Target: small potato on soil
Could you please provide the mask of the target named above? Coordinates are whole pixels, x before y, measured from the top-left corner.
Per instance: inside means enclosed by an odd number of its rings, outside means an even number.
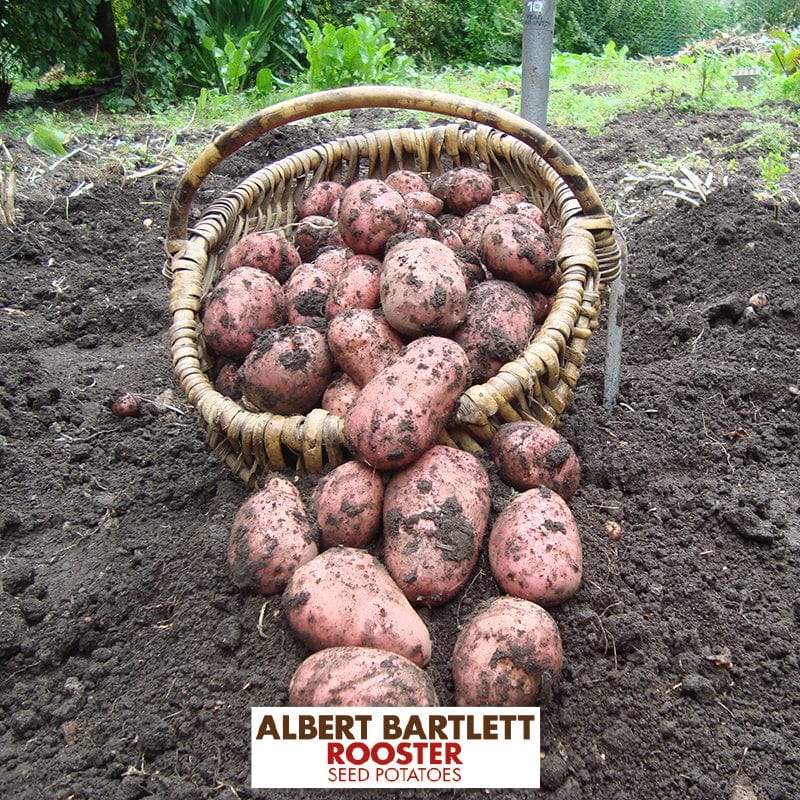
[[[531,420],[504,424],[495,432],[489,447],[489,453],[503,481],[518,490],[522,491],[544,485],[568,501],[579,487],[581,475],[580,464],[573,448],[560,433],[540,422]]]
[[[294,572],[282,596],[282,606],[287,623],[303,644],[314,651],[333,646],[356,646],[375,647],[402,655],[421,667],[427,665],[431,656],[431,640],[428,628],[378,559],[365,550],[347,547],[334,547],[323,552]]]
[[[384,561],[390,573],[414,606],[437,606],[447,602],[457,595],[471,577],[487,529],[491,504],[489,477],[481,462],[471,453],[436,444],[413,464],[390,477],[386,487],[383,506]]]
[[[138,416],[141,410],[139,399],[129,391],[121,391],[112,400],[110,406],[112,413],[116,416],[121,418],[133,416]]]
[[[306,325],[284,326],[265,332],[258,340],[244,362],[241,371],[241,384],[244,395],[260,409],[278,414],[304,414],[317,406],[330,380],[333,369],[333,361],[323,334]]]
[[[510,597],[497,597],[468,620],[457,637],[453,652],[452,671],[457,706],[528,706],[536,704],[544,692],[558,680],[561,672],[563,656],[561,637],[555,620],[544,608],[526,600]]]
[[[383,649],[368,647],[341,646],[323,649],[314,653],[302,662],[291,678],[288,691],[289,705],[297,707],[424,707],[437,706],[439,702],[432,681],[425,671],[408,659]]]
[[[318,555],[317,534],[307,514],[299,491],[289,478],[276,473],[266,481],[263,488],[250,495],[235,514],[228,540],[228,562],[232,579],[236,587],[250,592],[267,595],[279,593],[284,589],[295,569]]]
[[[488,551],[491,570],[500,587],[508,594],[548,607],[563,603],[578,590],[582,577],[582,547],[575,519],[565,501],[557,494],[544,487],[528,490],[517,496],[496,518],[489,536]]]
[[[341,545],[352,547],[364,547],[374,539],[380,531],[384,492],[384,483],[380,474],[363,462],[347,461],[333,469],[322,477],[313,494],[312,505],[315,513],[320,534],[321,545],[326,548]]]

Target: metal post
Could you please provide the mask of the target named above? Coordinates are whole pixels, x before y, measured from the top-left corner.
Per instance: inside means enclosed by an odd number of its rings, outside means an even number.
[[[522,72],[521,77],[521,101],[520,116],[544,129],[546,125],[550,70],[550,64],[552,53],[556,0],[523,0]]]

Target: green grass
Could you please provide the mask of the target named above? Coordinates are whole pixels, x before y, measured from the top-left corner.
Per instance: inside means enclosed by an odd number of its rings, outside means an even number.
[[[548,105],[548,124],[598,134],[612,120],[624,113],[640,109],[676,108],[683,111],[707,111],[726,108],[746,108],[758,115],[764,103],[783,99],[783,77],[764,67],[762,77],[751,91],[737,91],[732,75],[736,69],[759,62],[753,57],[699,56],[688,62],[627,59],[612,48],[601,57],[556,53],[553,57]],[[25,137],[37,124],[70,131],[75,135],[135,135],[149,131],[189,131],[211,134],[277,101],[307,93],[307,86],[297,83],[267,96],[250,91],[228,97],[207,93],[199,99],[150,114],[139,112],[114,114],[104,109],[99,101],[94,112],[71,112],[32,106],[0,114],[0,135]],[[516,66],[493,68],[469,65],[435,72],[419,72],[409,79],[410,85],[457,94],[485,101],[517,113],[519,109],[520,68]]]

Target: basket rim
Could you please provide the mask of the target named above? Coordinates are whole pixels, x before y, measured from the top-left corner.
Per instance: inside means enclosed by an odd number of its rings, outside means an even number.
[[[286,100],[265,108],[229,128],[214,139],[186,170],[173,195],[168,218],[168,233],[165,245],[169,254],[177,253],[187,238],[190,209],[201,184],[216,166],[243,146],[268,132],[286,124],[340,111],[368,108],[388,108],[439,114],[489,126],[518,139],[533,150],[560,174],[588,216],[601,216],[607,214],[604,206],[588,175],[563,145],[537,125],[511,112],[485,102],[450,93],[400,86],[360,86],[326,90]]]

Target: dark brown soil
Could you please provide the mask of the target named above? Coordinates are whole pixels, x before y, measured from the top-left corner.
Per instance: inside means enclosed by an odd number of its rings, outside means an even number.
[[[555,611],[567,659],[560,683],[542,715],[542,792],[463,791],[458,796],[576,800],[789,800],[800,796],[800,398],[799,209],[790,192],[764,199],[748,114],[731,112],[705,116],[673,112],[626,115],[596,139],[571,130],[552,130],[593,177],[628,244],[629,263],[621,387],[612,409],[602,407],[606,319],[596,335],[563,431],[583,463],[582,486],[570,501],[585,545],[585,580],[577,595]],[[225,560],[227,531],[247,491],[207,450],[193,412],[174,385],[169,362],[167,292],[161,273],[167,208],[180,168],[125,181],[115,163],[130,141],[82,140],[85,149],[55,168],[20,141],[5,139],[18,161],[17,223],[0,231],[0,458],[4,502],[0,508],[0,796],[22,800],[289,797],[308,800],[347,793],[250,790],[249,708],[285,704],[288,680],[306,653],[279,615],[280,599],[243,596],[232,583]],[[449,661],[458,626],[479,602],[498,593],[483,554],[476,577],[457,600],[425,614],[435,645],[430,672],[443,705],[452,703]],[[326,137],[326,124],[288,126],[226,161],[202,191],[202,203],[266,162]],[[708,199],[698,207],[661,192],[672,187],[641,160],[712,176]],[[141,398],[141,415],[120,419],[110,413],[109,402],[123,388]],[[450,797],[452,792],[388,792],[383,797]],[[383,127],[361,112],[351,120],[354,128]],[[623,537],[615,541],[605,533],[606,522],[619,522]],[[783,186],[800,188],[796,160]],[[763,309],[747,307],[755,291],[768,297]]]

